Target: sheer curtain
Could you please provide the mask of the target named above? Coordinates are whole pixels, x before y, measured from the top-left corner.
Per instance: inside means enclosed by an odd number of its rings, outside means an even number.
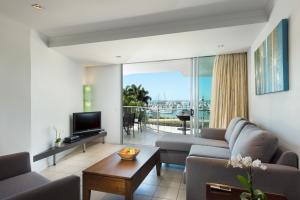
[[[229,123],[231,119],[237,116],[247,118],[248,116],[248,94],[247,71],[247,53],[239,53],[235,54],[220,55],[215,58],[212,81],[212,93],[211,106],[210,127],[217,128],[226,128]]]

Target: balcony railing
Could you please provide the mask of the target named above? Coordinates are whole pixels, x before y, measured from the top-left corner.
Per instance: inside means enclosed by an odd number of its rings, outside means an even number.
[[[123,106],[123,116],[126,113],[135,113],[135,121],[141,121],[141,124],[158,132],[180,133],[184,132],[182,130],[183,122],[175,115],[179,113],[185,109],[179,108],[172,108],[150,107],[128,106]],[[209,109],[204,110],[199,109],[199,128],[205,127],[209,127],[209,116],[210,112]],[[190,134],[190,121],[187,121],[186,125],[187,127],[187,134]]]

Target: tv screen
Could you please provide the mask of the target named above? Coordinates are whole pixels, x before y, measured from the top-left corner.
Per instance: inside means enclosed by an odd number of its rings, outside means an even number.
[[[81,113],[73,113],[73,134],[84,134],[93,133],[99,131],[101,128],[101,112],[85,112]]]

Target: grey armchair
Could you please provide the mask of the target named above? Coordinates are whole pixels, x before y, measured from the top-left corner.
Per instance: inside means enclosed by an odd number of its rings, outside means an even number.
[[[4,156],[0,156],[0,199],[11,200],[54,200],[80,200],[80,178],[76,176],[70,176],[52,182],[35,172],[32,172],[31,170],[29,153],[23,152]]]

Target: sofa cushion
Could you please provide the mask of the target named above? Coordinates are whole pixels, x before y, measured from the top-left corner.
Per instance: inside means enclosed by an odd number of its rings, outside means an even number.
[[[192,145],[189,155],[190,156],[207,157],[211,158],[228,159],[230,158],[230,153],[229,149],[217,147],[209,146],[196,145]]]
[[[274,154],[272,159],[270,163],[275,164],[284,165],[292,167],[299,168],[299,160],[298,156],[295,152],[291,151],[285,147],[279,146]]]
[[[3,199],[16,194],[25,192],[50,182],[49,180],[38,174],[34,172],[29,172],[31,173],[27,173],[23,174],[0,181],[0,199]]]
[[[226,130],[225,136],[225,140],[229,143],[233,130],[235,126],[239,121],[243,119],[244,118],[238,117],[236,117],[232,119],[229,124]]]
[[[298,168],[298,163],[299,163],[298,159],[298,155],[294,152],[290,151],[286,151],[282,153],[280,157],[277,161],[276,164],[284,165],[293,167]]]
[[[251,156],[253,160],[254,159],[260,159],[262,162],[269,163],[278,147],[278,139],[272,134],[266,131],[259,128],[253,124],[249,124],[244,127],[236,141],[231,152],[232,156],[237,156],[235,155],[240,154],[243,156]]]
[[[162,149],[167,150],[184,151],[189,152],[192,145],[196,144],[200,145],[213,146],[227,148],[229,148],[228,143],[222,140],[217,140],[202,138],[193,136],[193,135],[170,134],[167,134],[159,138],[156,142],[156,146],[161,148]]]
[[[232,150],[235,143],[242,130],[249,122],[243,119],[241,119],[241,120],[237,122],[232,131],[231,136],[228,143],[229,143],[229,149]]]

